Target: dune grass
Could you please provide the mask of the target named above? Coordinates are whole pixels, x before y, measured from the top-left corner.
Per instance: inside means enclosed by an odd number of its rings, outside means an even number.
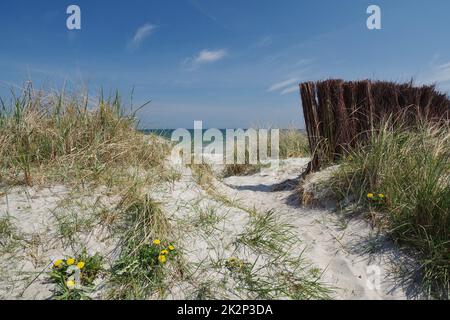
[[[111,186],[119,183],[121,178],[130,175],[126,171],[131,167],[146,170],[161,166],[169,147],[154,137],[145,136],[136,130],[135,113],[125,114],[119,94],[107,99],[101,96],[93,106],[88,97],[76,96],[66,96],[64,92],[49,94],[35,90],[29,85],[18,96],[14,95],[10,103],[1,100],[0,113],[0,183],[33,185],[48,182],[59,182],[79,184],[94,183]]]
[[[448,298],[450,281],[450,127],[448,123],[440,124],[432,124],[421,120],[414,128],[402,126],[399,122],[391,119],[384,122],[380,129],[372,132],[369,144],[357,149],[346,157],[336,175],[334,188],[341,197],[352,195],[369,213],[375,223],[388,231],[394,240],[412,247],[420,252],[424,286],[431,296]]]
[[[171,227],[170,223],[161,210],[160,205],[144,193],[131,189],[129,189],[123,199],[116,209],[121,211],[126,218],[122,226],[119,231],[122,234],[118,259],[113,264],[109,281],[110,287],[109,294],[110,298],[117,299],[142,299],[149,298],[154,294],[158,293],[162,294],[166,268],[165,264],[170,262],[166,260],[162,261],[159,260],[161,250],[168,248],[163,248],[161,243],[154,243],[154,241],[167,244],[171,231]]]
[[[0,218],[0,255],[7,253],[11,253],[20,246],[20,241],[22,240],[11,220],[10,216],[4,216]]]
[[[310,155],[308,142],[307,135],[303,133],[297,129],[293,128],[288,128],[290,129],[281,130],[280,133],[279,147],[280,151],[279,151],[281,159],[296,158],[300,158],[309,157]]]
[[[250,219],[243,232],[236,237],[234,244],[237,252],[250,252],[254,253],[254,258],[247,261],[232,257],[225,261],[225,265],[233,278],[238,282],[234,290],[244,293],[249,299],[288,299],[299,300],[330,299],[335,289],[322,283],[323,274],[321,270],[312,266],[303,256],[305,248],[299,246],[302,242],[295,232],[295,227],[286,219],[280,217],[272,210],[261,212],[249,209]]]
[[[108,270],[107,282],[112,297],[129,298],[149,297],[150,289],[156,289],[158,284],[146,282],[146,274],[149,270],[142,264],[148,257],[139,254],[156,237],[166,239],[170,229],[170,224],[158,204],[148,194],[152,187],[177,179],[177,175],[164,164],[170,150],[170,143],[156,136],[145,135],[138,130],[134,112],[122,104],[118,93],[106,100],[101,94],[96,103],[81,95],[68,96],[63,92],[50,94],[34,90],[30,85],[18,95],[14,95],[10,103],[1,100],[0,111],[0,185],[6,192],[9,187],[20,185],[27,187],[45,184],[63,184],[71,187],[70,204],[79,194],[79,189],[83,188],[95,195],[106,186],[112,205],[99,212],[95,210],[81,221],[77,211],[56,215],[59,235],[64,238],[78,238],[79,228],[90,230],[92,223],[100,223],[110,230],[110,236],[121,239],[118,251],[118,262],[112,257],[112,268]],[[1,223],[1,231],[8,230],[8,224]]]
[[[281,159],[298,158],[309,157],[310,153],[308,143],[307,136],[296,128],[289,128],[280,130],[279,139],[279,158]],[[261,169],[265,167],[265,164],[260,162],[259,159],[257,164],[251,164],[249,160],[248,151],[246,149],[245,159],[245,163],[241,164],[236,163],[234,164],[228,164],[224,166],[223,174],[225,177],[234,176],[243,176],[252,175],[258,173]],[[271,145],[269,140],[268,146]],[[269,148],[269,154],[270,152],[270,146]]]
[[[242,164],[226,164],[222,173],[224,177],[239,176],[248,176],[253,175],[259,172],[265,166],[260,163],[256,164],[251,164],[246,161],[246,163]]]

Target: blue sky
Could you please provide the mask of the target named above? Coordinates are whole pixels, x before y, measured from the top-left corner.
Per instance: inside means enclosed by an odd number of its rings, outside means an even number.
[[[61,88],[64,84],[73,89],[88,87],[92,95],[97,94],[102,86],[106,92],[118,88],[127,102],[133,87],[135,105],[150,99],[152,104],[139,114],[142,128],[165,128],[192,127],[194,120],[203,120],[205,127],[227,128],[271,125],[283,127],[291,125],[302,126],[302,119],[299,92],[296,87],[299,82],[334,77],[349,79],[373,78],[400,81],[409,80],[412,76],[420,83],[436,82],[443,91],[450,90],[450,2],[446,0],[388,0],[384,1],[346,0],[335,1],[327,0],[188,0],[158,1],[154,0],[102,1],[98,0],[44,1],[2,0],[0,4],[0,92],[4,95],[11,86],[19,86],[30,79],[36,87]],[[371,4],[380,5],[382,12],[382,30],[369,31],[366,26],[366,9]],[[81,7],[81,30],[67,30],[66,25],[66,9],[71,3]]]

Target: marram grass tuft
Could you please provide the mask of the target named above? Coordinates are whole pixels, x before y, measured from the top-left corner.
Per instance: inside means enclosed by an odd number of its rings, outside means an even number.
[[[415,127],[395,125],[389,120],[381,125],[380,129],[374,130],[368,144],[348,154],[342,162],[340,169],[335,177],[334,187],[340,196],[353,195],[376,219],[376,223],[390,233],[393,239],[416,249],[421,254],[421,266],[425,287],[431,296],[448,298],[450,282],[450,129],[449,123],[433,124],[427,121],[419,122]]]
[[[9,184],[37,184],[49,181],[54,182],[98,183],[111,184],[122,177],[120,173],[132,167],[146,170],[161,166],[169,150],[167,144],[152,136],[148,137],[136,130],[134,114],[126,115],[118,94],[106,100],[102,97],[93,106],[86,97],[67,97],[64,93],[48,94],[28,87],[18,96],[14,96],[10,104],[1,101],[0,118],[0,183]]]

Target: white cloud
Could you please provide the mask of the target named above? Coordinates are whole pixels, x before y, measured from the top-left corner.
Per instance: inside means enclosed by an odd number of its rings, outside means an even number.
[[[133,37],[130,41],[129,44],[129,48],[132,49],[136,49],[153,33],[157,26],[147,23],[137,29]]]
[[[267,36],[262,38],[258,41],[257,46],[258,47],[260,48],[265,47],[271,45],[273,41],[272,38],[272,36]]]
[[[300,80],[296,78],[292,78],[281,82],[276,83],[270,86],[267,91],[270,92],[277,91],[285,88],[299,81]]]
[[[287,88],[282,91],[281,90],[281,95],[283,95],[295,92],[300,92],[299,86],[297,85],[293,86]]]
[[[441,89],[446,90],[450,90],[450,62],[441,64],[436,64],[436,58],[434,58],[430,64],[430,69],[427,71],[422,73],[418,75],[417,82],[420,84],[435,84]]]
[[[301,59],[294,65],[297,67],[301,67],[310,65],[314,60],[315,59]]]
[[[194,63],[198,64],[205,63],[209,63],[217,61],[225,57],[226,55],[226,50],[222,49],[218,50],[203,50],[195,57],[194,62]]]
[[[201,51],[198,54],[191,58],[187,58],[184,62],[184,64],[188,66],[191,70],[196,68],[203,64],[216,62],[222,59],[227,55],[227,51],[225,49],[211,50],[205,49]]]
[[[429,78],[430,83],[431,82],[435,82],[437,83],[450,81],[450,62],[448,63],[442,64],[435,67],[434,68],[432,73]]]

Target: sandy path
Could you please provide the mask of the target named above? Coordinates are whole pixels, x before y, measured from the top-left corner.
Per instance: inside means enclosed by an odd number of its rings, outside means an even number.
[[[328,210],[314,210],[301,207],[298,202],[296,190],[278,191],[274,187],[287,180],[297,178],[302,167],[306,166],[308,159],[290,159],[285,161],[277,172],[268,171],[267,174],[260,174],[249,177],[230,177],[223,180],[224,186],[221,191],[232,197],[244,199],[247,205],[254,206],[262,210],[274,209],[277,214],[289,219],[290,223],[294,225],[300,237],[308,248],[306,256],[318,266],[325,270],[325,281],[336,288],[336,299],[406,299],[406,291],[395,279],[395,262],[406,258],[387,241],[378,242],[379,248],[371,253],[364,252],[371,241],[376,241],[375,231],[362,219],[354,219],[343,224],[342,217]],[[377,278],[370,278],[376,273],[375,268],[379,268],[379,289],[371,289],[370,283],[376,284]]]
[[[308,159],[290,159],[283,162],[277,171],[267,170],[263,173],[250,176],[226,178],[222,181],[215,181],[215,188],[218,193],[225,195],[243,206],[261,211],[273,210],[277,217],[292,224],[296,233],[301,240],[301,244],[297,247],[298,253],[306,247],[306,257],[316,266],[325,271],[323,281],[335,290],[332,297],[338,299],[406,299],[408,290],[397,277],[397,266],[405,258],[392,244],[377,237],[373,229],[362,219],[343,221],[342,217],[328,210],[315,210],[301,207],[298,203],[296,190],[276,190],[277,185],[287,180],[297,178],[302,169],[306,166]],[[199,236],[199,232],[192,230],[186,244],[192,250],[186,254],[188,259],[202,261],[208,256],[230,256],[227,253],[236,237],[243,232],[248,221],[248,214],[242,210],[219,203],[207,195],[193,180],[189,169],[183,168],[183,178],[175,185],[170,197],[176,200],[167,209],[177,215],[191,218],[195,216],[189,204],[195,203],[204,208],[215,206],[218,214],[225,217],[222,223],[225,228],[220,230],[217,238]],[[215,273],[203,277],[218,277]]]

